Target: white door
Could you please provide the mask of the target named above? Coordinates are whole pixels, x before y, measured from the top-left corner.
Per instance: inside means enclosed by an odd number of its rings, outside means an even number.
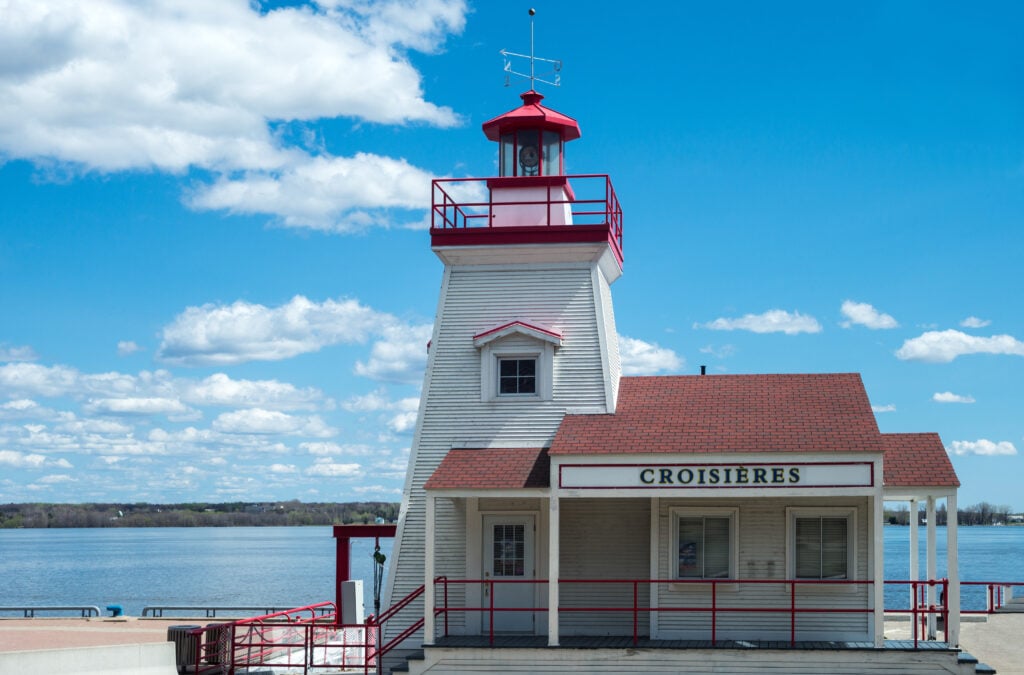
[[[535,574],[534,549],[534,517],[530,515],[488,515],[483,518],[484,534],[484,580],[532,580]],[[526,608],[535,607],[536,591],[534,584],[514,583],[494,583],[494,628],[496,632],[511,633],[534,633],[534,612],[522,611],[497,611],[498,608]],[[485,584],[482,594],[484,607],[491,607],[490,584]],[[483,612],[482,628],[485,633],[489,630],[491,620],[488,612]]]

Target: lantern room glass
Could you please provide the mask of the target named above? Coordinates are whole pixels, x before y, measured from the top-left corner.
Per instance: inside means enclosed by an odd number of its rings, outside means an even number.
[[[561,135],[556,131],[532,129],[522,129],[512,133],[502,133],[499,139],[499,177],[516,176],[561,175],[563,171]]]

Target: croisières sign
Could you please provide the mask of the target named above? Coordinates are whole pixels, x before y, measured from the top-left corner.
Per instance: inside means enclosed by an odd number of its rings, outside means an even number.
[[[834,462],[830,463],[806,463],[666,464],[564,464],[559,467],[559,487],[569,489],[631,488],[638,489],[699,488],[750,488],[870,487],[874,485],[872,462]]]

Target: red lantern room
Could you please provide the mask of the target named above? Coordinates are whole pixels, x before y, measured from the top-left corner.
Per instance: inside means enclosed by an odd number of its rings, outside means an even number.
[[[523,105],[483,124],[483,130],[488,139],[499,142],[499,177],[564,176],[564,143],[581,137],[579,126],[574,119],[541,105],[542,95],[532,89],[521,95]]]

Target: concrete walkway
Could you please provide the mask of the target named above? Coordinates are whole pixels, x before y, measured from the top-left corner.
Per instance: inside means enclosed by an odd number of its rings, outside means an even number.
[[[205,625],[210,619],[191,620],[184,618],[171,619],[111,618],[0,618],[0,652],[110,645],[117,645],[165,642],[169,625]],[[963,649],[997,670],[998,675],[1024,675],[1024,613],[991,615],[984,621],[974,620],[983,617],[972,617],[961,624],[961,641]],[[910,622],[886,622],[886,639],[910,639]]]
[[[964,616],[961,622],[961,648],[979,660],[995,669],[998,675],[1024,675],[1024,614],[1016,613],[1002,613],[988,616],[978,615]],[[885,627],[885,635],[887,639],[912,640],[911,625],[909,621],[887,621]],[[943,638],[943,634],[940,630],[939,639]]]
[[[0,652],[151,643],[167,641],[167,627],[174,625],[204,625],[211,620],[193,621],[182,619],[141,619],[132,617],[116,618],[0,618]]]

